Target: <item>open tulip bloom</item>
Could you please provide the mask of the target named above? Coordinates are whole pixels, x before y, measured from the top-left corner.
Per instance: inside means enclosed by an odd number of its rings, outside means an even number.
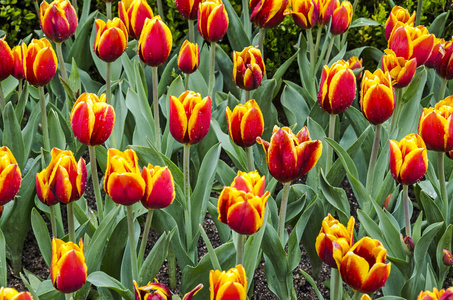
[[[19,292],[13,288],[1,287],[0,290],[0,299],[5,300],[33,300],[33,299],[32,295],[28,292]]]

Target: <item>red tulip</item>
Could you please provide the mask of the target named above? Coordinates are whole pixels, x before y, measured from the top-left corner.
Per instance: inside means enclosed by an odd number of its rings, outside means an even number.
[[[5,40],[5,37],[4,37],[0,39],[0,61],[2,62],[0,65],[0,82],[2,81],[11,75],[13,71],[14,67],[14,58],[11,49],[8,44]]]
[[[298,26],[303,30],[310,29],[316,24],[318,20],[319,10],[318,2],[314,0],[290,0],[290,2],[287,11],[285,11],[285,14],[289,14],[292,16],[295,23]]]
[[[119,58],[126,49],[128,41],[128,35],[127,30],[123,22],[119,18],[115,18],[112,20],[108,20],[106,24],[102,19],[96,19],[95,21],[97,29],[97,33],[94,46],[94,51],[98,57],[102,60],[106,62],[112,62]]]
[[[335,9],[332,15],[332,21],[330,29],[330,32],[334,35],[338,35],[343,33],[348,29],[350,25],[352,20],[353,10],[352,4],[348,1],[343,1],[340,6]]]
[[[438,290],[434,287],[432,291],[422,291],[418,296],[417,300],[452,300],[453,298],[453,287],[451,287],[446,290],[444,289]]]
[[[175,0],[175,5],[176,7],[183,17],[189,20],[197,20],[198,13],[199,7],[201,0]]]
[[[164,63],[167,59],[171,51],[173,41],[171,32],[167,25],[162,20],[160,16],[157,16],[146,20],[144,25],[142,34],[138,43],[138,49],[137,49],[140,59],[146,64],[152,67],[156,67]]]
[[[221,0],[208,0],[199,4],[198,16],[198,20],[197,27],[200,34],[206,41],[211,42],[218,42],[223,38],[227,31],[229,22],[228,15],[224,6]]]
[[[405,24],[411,26],[415,25],[414,24],[415,16],[415,12],[413,12],[412,17],[409,13],[405,8],[398,6],[394,6],[391,12],[389,17],[386,22],[385,29],[385,36],[387,40],[389,39],[392,32],[399,22],[401,26]]]
[[[398,88],[406,87],[411,81],[416,71],[417,63],[415,58],[408,60],[402,57],[397,57],[394,52],[390,49],[386,49],[385,52],[387,54],[382,57],[382,67],[385,72],[389,72],[392,79],[392,82],[395,87]]]
[[[183,73],[190,74],[196,71],[198,68],[200,61],[199,48],[197,43],[193,44],[186,39],[180,50],[178,57],[178,67]]]
[[[141,201],[144,207],[148,209],[157,209],[164,208],[170,205],[173,201],[175,197],[175,189],[172,175],[168,167],[153,166],[149,163],[148,166],[143,168],[142,173],[142,177],[144,180],[146,185],[145,192]]]
[[[24,69],[23,58],[22,51],[22,47],[20,46],[16,46],[12,49],[12,53],[14,58],[14,65],[13,69],[12,74],[16,79],[20,80],[24,78],[25,78]]]
[[[287,8],[288,4],[288,0],[250,0],[251,14],[250,19],[253,24],[258,27],[263,28],[272,28],[280,24],[283,20],[285,16],[284,13]]]
[[[264,195],[265,189],[265,176],[260,176],[258,172],[254,171],[246,173],[239,170],[237,175],[232,182],[231,187],[245,192],[246,193],[252,193],[252,194],[260,197]]]
[[[440,45],[441,49],[439,49],[439,53],[436,57],[435,64],[435,69],[439,76],[446,80],[450,80],[453,79],[453,41],[451,41]]]
[[[233,51],[233,79],[238,87],[248,91],[253,90],[259,87],[265,74],[265,67],[262,56],[261,52],[259,49],[252,46],[244,48],[242,52]]]
[[[215,270],[211,270],[209,275],[210,289],[210,300],[221,300],[234,299],[245,300],[247,296],[247,279],[246,275],[245,270],[242,265],[237,265],[236,267],[226,271]]]
[[[243,104],[237,104],[232,113],[228,106],[226,108],[226,114],[229,133],[231,138],[236,145],[243,147],[250,147],[256,143],[256,138],[262,136],[264,129],[264,121],[262,113],[256,101],[252,99]]]
[[[26,43],[22,44],[22,48],[24,72],[26,80],[32,85],[39,87],[44,86],[51,81],[56,73],[58,61],[55,53],[50,43],[45,37],[39,40],[33,39],[31,43],[27,47]]]
[[[337,0],[318,0],[319,9],[319,13],[318,24],[321,25],[328,25],[330,19],[334,12],[340,4],[341,3]]]
[[[0,147],[0,206],[2,206],[14,199],[20,188],[21,183],[22,179],[21,172],[16,160],[9,148],[5,146]]]
[[[429,68],[435,68],[437,63],[440,62],[437,60],[437,56],[440,55],[442,56],[443,51],[444,53],[444,49],[443,47],[445,43],[445,40],[442,38],[435,38],[434,41],[434,45],[431,53],[428,59],[425,63],[425,66]]]
[[[130,36],[134,39],[139,40],[142,31],[145,23],[145,19],[152,19],[154,16],[153,12],[151,8],[148,4],[146,0],[123,0],[118,3],[118,13],[120,18],[126,26],[128,32]]]
[[[13,288],[3,287],[1,287],[0,290],[0,300],[33,300],[33,299],[32,295],[28,292],[20,292],[20,293]]]
[[[78,23],[77,15],[75,9],[68,0],[56,0],[49,4],[45,1],[42,2],[39,9],[39,18],[41,27],[46,37],[56,43],[61,43],[68,39],[75,33]]]
[[[146,286],[140,287],[138,285],[136,281],[135,280],[133,281],[135,292],[135,300],[171,300],[172,296],[171,297],[171,292],[166,285],[165,285],[156,281],[152,283],[150,281]]]

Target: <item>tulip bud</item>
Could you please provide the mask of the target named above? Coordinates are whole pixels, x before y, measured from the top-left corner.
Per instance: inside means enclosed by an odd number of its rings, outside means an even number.
[[[352,4],[348,1],[343,1],[340,6],[336,8],[332,15],[332,23],[330,29],[330,33],[331,31],[332,35],[337,35],[342,34],[348,29],[350,25],[352,20],[353,10]]]
[[[4,37],[0,39],[0,61],[2,62],[0,65],[0,82],[2,81],[11,75],[13,71],[14,67],[14,58],[11,49],[8,44],[5,40],[5,37]]]
[[[42,2],[39,9],[39,18],[41,27],[46,37],[56,43],[61,43],[68,39],[75,33],[78,23],[77,15],[75,9],[68,0],[56,0],[49,4],[45,1]]]
[[[155,282],[151,283],[150,281],[146,286],[141,287],[140,288],[135,280],[133,281],[135,292],[135,299],[138,300],[150,300],[154,299],[159,300],[171,300],[172,296],[171,297],[171,292],[168,288],[168,287],[161,283],[159,283],[155,278]]]
[[[200,62],[199,49],[198,44],[194,44],[190,42],[186,39],[180,50],[178,57],[178,66],[179,68],[183,73],[190,74],[196,71],[198,68]]]
[[[113,107],[106,103],[106,98],[104,93],[99,99],[96,94],[88,93],[83,93],[75,103],[71,112],[71,127],[75,137],[83,144],[91,146],[100,145],[108,139],[113,129],[115,122],[115,113]]]
[[[334,12],[340,4],[341,3],[337,0],[318,0],[319,10],[318,26],[319,25],[328,25],[330,19]]]
[[[393,50],[389,49],[384,50],[386,54],[382,58],[382,68],[385,72],[389,72],[392,79],[392,84],[397,88],[402,88],[407,86],[411,81],[416,71],[417,65],[416,59],[414,58],[407,60],[405,58],[396,56]]]
[[[203,284],[200,284],[198,285],[192,290],[190,292],[186,293],[182,299],[183,300],[191,300],[194,295],[200,290],[203,288]]]
[[[409,253],[413,253],[413,252],[415,248],[415,246],[413,238],[409,236],[405,236],[407,237],[404,237],[403,242]]]
[[[250,147],[256,143],[256,138],[262,136],[264,129],[264,121],[261,110],[255,100],[251,99],[244,104],[237,104],[232,113],[228,106],[226,108],[226,115],[230,137],[236,145],[243,147]]]
[[[288,0],[274,0],[276,1],[268,0],[250,0],[251,14],[250,19],[253,24],[258,27],[266,29],[275,27],[281,23],[285,17],[284,13],[288,6]]]
[[[453,41],[448,42],[440,46],[439,53],[436,57],[435,64],[435,69],[439,76],[446,80],[450,80],[453,79]]]
[[[24,42],[22,45],[23,63],[25,78],[32,85],[39,87],[44,86],[51,81],[56,73],[58,61],[55,53],[50,43],[45,37],[39,40],[33,39],[31,43],[27,46]]]
[[[261,51],[253,46],[245,47],[242,52],[233,51],[233,79],[237,86],[248,91],[253,90],[261,86],[261,81],[265,74],[265,67],[262,56]]]
[[[153,12],[151,8],[148,4],[146,0],[125,0],[119,2],[118,7],[118,13],[120,18],[125,25],[130,36],[134,39],[139,40],[142,31],[145,23],[145,19],[152,19],[154,16]]]
[[[440,62],[440,58],[444,52],[444,48],[443,47],[446,41],[442,38],[437,38],[435,37],[434,41],[434,45],[431,53],[428,59],[425,63],[426,68],[436,68],[436,64]],[[440,55],[439,60],[437,59],[438,55]]]
[[[87,174],[85,160],[81,157],[77,163],[73,154],[69,149],[64,151],[54,147],[51,152],[51,161],[47,168],[36,174],[36,193],[41,202],[50,206],[59,202],[67,203],[78,200],[83,194],[85,189]]]
[[[198,13],[199,9],[199,5],[201,1],[202,0],[175,0],[175,5],[178,10],[181,14],[183,18],[190,20],[197,20]]]
[[[236,267],[226,271],[215,270],[211,270],[209,275],[210,289],[210,299],[213,300],[240,299],[246,299],[247,291],[247,280],[245,270],[242,265],[237,265]]]
[[[175,190],[173,178],[171,173],[168,167],[164,167],[154,166],[154,167],[149,163],[148,166],[143,168],[142,173],[142,177],[146,185],[145,192],[141,201],[144,207],[148,209],[157,209],[164,208],[170,205],[173,201],[175,197]]]
[[[166,24],[162,21],[160,16],[157,16],[151,19],[147,19],[144,24],[143,31],[138,43],[138,53],[141,60],[149,66],[156,67],[164,63],[167,59],[172,48],[172,35],[170,30]]]
[[[229,22],[228,15],[224,6],[221,0],[208,0],[199,4],[198,19],[197,27],[200,34],[205,40],[212,43],[220,41],[226,33],[228,26]]]
[[[200,94],[190,91],[186,91],[178,97],[170,96],[169,115],[169,124],[170,132],[177,141],[184,144],[195,144],[199,142],[207,135],[210,126],[212,103],[211,97],[208,96],[202,99]]]
[[[388,210],[388,206],[392,196],[392,194],[389,194],[386,198],[383,205],[383,209],[384,209]]]
[[[13,69],[12,74],[16,79],[20,80],[24,78],[25,77],[24,72],[24,68],[22,52],[22,47],[18,45],[13,48],[12,51],[13,56],[14,60],[14,65]]]
[[[246,173],[247,172],[238,171],[238,173],[231,184],[231,187],[245,192],[246,193],[250,193],[256,196],[260,197],[264,195],[265,185],[265,176],[260,176],[258,172],[254,171]]]
[[[398,25],[406,25],[413,26],[414,24],[415,16],[415,12],[413,12],[412,17],[409,13],[405,8],[398,6],[394,6],[391,12],[389,17],[386,22],[385,29],[385,36],[387,40],[389,39],[392,32],[398,23],[401,23]]]
[[[444,249],[442,250],[444,255],[443,256],[443,262],[445,266],[452,266],[453,264],[453,257],[450,251],[446,249]]]
[[[127,47],[128,39],[128,35],[127,30],[123,22],[119,18],[115,18],[112,20],[108,20],[106,24],[102,19],[96,19],[95,21],[97,29],[97,33],[94,45],[94,51],[99,58],[104,61],[109,63],[114,61],[120,57]]]
[[[20,188],[21,183],[22,179],[21,172],[16,160],[9,148],[5,146],[0,147],[0,205],[5,205],[10,201],[14,199]]]
[[[320,86],[318,94],[318,103],[324,110],[330,114],[338,114],[346,110],[352,103],[355,97],[356,89],[356,79],[354,74],[349,67],[348,63],[343,60],[341,60],[332,65],[330,69],[326,64],[323,68]]]
[[[319,7],[317,1],[311,0],[290,0],[290,4],[288,7],[287,11],[284,12],[285,15],[289,14],[292,16],[295,23],[298,26],[303,30],[310,29],[317,23],[318,19],[319,11]]]
[[[33,300],[33,299],[32,295],[28,292],[19,292],[13,288],[3,287],[1,287],[0,290],[0,300]]]

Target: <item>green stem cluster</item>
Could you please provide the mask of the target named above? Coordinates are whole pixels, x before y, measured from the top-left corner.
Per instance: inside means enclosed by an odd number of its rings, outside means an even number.
[[[333,140],[334,140],[335,132],[335,123],[336,115],[332,114],[330,114],[329,117],[329,132],[328,137]],[[332,164],[333,154],[333,148],[328,143],[327,155],[326,168],[325,173],[327,174],[330,169]]]
[[[395,108],[392,117],[390,132],[391,134],[396,127],[398,123],[399,118],[403,105],[402,101],[403,89],[401,88],[396,88],[395,91]]]
[[[316,58],[315,54],[313,38],[312,34],[312,30],[311,28],[306,31],[308,44],[309,46],[310,64],[310,76],[313,77],[316,63]],[[302,35],[302,31],[300,34]]]
[[[238,234],[237,244],[236,253],[236,265],[240,265],[239,264],[243,265],[244,257],[244,251],[246,239],[246,236],[242,234]]]
[[[96,153],[95,146],[88,146],[89,150],[92,181],[93,183],[93,187],[95,195],[96,202],[99,221],[99,223],[101,223],[103,219],[103,203],[100,188],[99,180],[97,172],[97,168]]]
[[[189,34],[189,40],[191,43],[195,43],[195,33],[194,28],[195,24],[195,20],[188,20]]]
[[[135,241],[134,232],[134,219],[132,207],[130,204],[128,207],[127,205],[127,213],[128,233],[128,237],[130,249],[132,275],[132,280],[137,280],[138,278],[138,268],[137,257]]]
[[[191,243],[192,237],[191,211],[190,196],[190,144],[184,144],[183,153],[183,163],[184,185],[184,191],[186,208],[184,212],[185,213],[185,217],[187,236],[187,249],[189,249]]]
[[[445,219],[448,224],[450,223],[450,212],[448,208],[448,197],[446,187],[445,177],[444,164],[444,158],[445,154],[442,152],[438,152],[438,156],[437,160],[438,164],[438,176],[441,192],[441,196],[442,204],[443,208],[442,208],[446,215],[445,214]]]
[[[150,230],[154,211],[153,209],[149,209],[147,215],[143,233],[142,239],[139,250],[138,259],[138,264],[141,268],[142,262],[143,264],[144,255],[146,248],[147,243]]]
[[[248,172],[251,172],[255,170],[254,163],[253,153],[253,149],[251,145],[250,147],[246,147],[246,151],[247,165]]]
[[[335,38],[336,37],[332,35],[330,39],[329,46],[328,44],[328,49],[326,54],[324,64],[327,65],[328,65],[329,60],[330,56],[333,46]]]
[[[370,159],[369,164],[368,173],[367,171],[366,189],[367,193],[371,195],[373,185],[374,177],[374,172],[376,164],[378,154],[379,150],[380,140],[381,130],[382,124],[377,124],[376,127],[375,133],[372,150]]]
[[[278,235],[283,245],[283,243],[285,226],[286,216],[287,205],[289,196],[290,186],[290,182],[288,182],[283,184],[282,197],[281,201],[279,218],[278,227]]]
[[[59,61],[60,69],[61,76],[65,82],[68,82],[68,77],[66,69],[63,55],[62,50],[62,44],[60,43],[56,43],[56,49],[58,61]]]
[[[160,137],[161,133],[160,128],[159,113],[158,92],[158,71],[157,67],[152,67],[152,74],[153,96],[153,108],[154,120],[155,142],[155,147],[159,150],[157,151],[161,151],[161,139]]]
[[[75,239],[75,230],[74,219],[73,206],[73,202],[69,202],[68,204],[67,202],[67,211],[68,229],[69,241],[76,242]]]
[[[404,209],[405,223],[405,227],[406,237],[411,237],[411,223],[410,218],[411,218],[409,210],[409,204],[408,189],[408,185],[403,185],[403,201]]]
[[[47,116],[46,109],[45,100],[44,87],[39,87],[38,90],[39,90],[40,102],[41,113],[42,123],[42,130],[43,136],[44,148],[46,151],[50,151],[50,142],[48,132]]]
[[[210,64],[209,75],[209,79],[208,96],[211,96],[213,99],[213,92],[215,81],[215,76],[214,72],[215,66],[215,51],[216,43],[214,42],[211,43],[210,56]]]

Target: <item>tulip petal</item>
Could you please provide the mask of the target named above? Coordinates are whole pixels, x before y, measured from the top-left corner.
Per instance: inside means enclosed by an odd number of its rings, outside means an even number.
[[[93,128],[90,140],[90,145],[99,145],[105,142],[109,138],[114,127],[116,116],[114,110],[112,106],[104,103],[98,103],[94,106],[96,110],[94,114],[95,115],[95,119]]]
[[[76,103],[72,111],[71,118],[71,127],[74,134],[77,139],[83,144],[90,145],[91,135],[92,135],[95,122],[95,116],[93,112],[92,107],[85,101],[81,101],[83,102]]]
[[[207,24],[207,32],[210,42],[217,42],[221,40],[226,33],[228,26],[229,20],[225,8],[223,4],[219,5],[216,5],[210,13],[208,17]]]
[[[420,148],[410,152],[405,158],[403,163],[401,167],[401,174],[400,172],[401,183],[405,185],[410,185],[415,183],[419,181],[425,174],[427,170],[428,166],[428,160],[426,150],[422,148]]]
[[[184,107],[182,103],[174,96],[170,96],[169,107],[169,128],[172,135],[178,142],[183,143],[187,143],[188,139],[187,126],[188,122]]]
[[[395,53],[397,57],[402,57],[407,60],[411,58],[413,53],[413,44],[408,32],[404,26],[402,26],[395,29],[393,33],[392,33],[388,42],[388,48],[392,49]]]
[[[372,124],[376,125],[381,124],[391,117],[394,107],[394,97],[392,88],[387,87],[383,84],[377,84],[368,89],[365,96],[362,100],[362,110],[366,117]]]
[[[211,97],[207,96],[209,97],[204,98],[201,102],[197,103],[193,109],[188,122],[188,133],[190,141],[190,144],[195,144],[202,140],[207,134],[209,130],[210,126],[212,105]]]
[[[271,173],[278,181],[283,182],[289,182],[297,178],[297,174],[299,170],[297,168],[297,155],[294,143],[288,133],[281,129],[278,129],[277,133],[273,134],[268,151],[268,168]]]
[[[390,167],[391,173],[395,180],[398,182],[400,181],[400,175],[401,167],[403,163],[401,150],[400,149],[397,142],[393,140],[389,140],[390,150]]]
[[[341,272],[341,276],[344,282],[356,290],[360,290],[360,289],[368,275],[369,267],[368,262],[364,258],[357,255],[352,252],[348,252],[345,256],[341,261],[341,266],[340,268]]]
[[[109,175],[107,186],[107,192],[115,203],[126,205],[131,205],[137,202],[143,197],[145,189],[145,185],[144,181],[139,174],[131,173],[124,173],[120,174],[115,172]]]
[[[257,231],[261,227],[262,223],[260,216],[255,208],[246,200],[240,203],[237,203],[229,207],[228,212],[227,218],[229,227],[235,231],[241,234],[251,235]]]
[[[413,42],[413,53],[412,57],[415,57],[417,61],[417,66],[419,66],[425,63],[429,57],[431,53],[434,46],[434,36],[433,34],[429,34],[427,35],[423,35],[415,40]]]
[[[4,205],[10,201],[14,199],[15,196],[18,192],[20,188],[21,182],[21,176],[19,168],[17,164],[10,164],[1,172],[0,177],[0,191],[1,189],[0,198],[0,205]]]
[[[229,282],[220,286],[216,295],[216,299],[240,300],[246,300],[246,291],[244,286],[239,283],[235,282]]]
[[[63,256],[57,263],[57,275],[56,280],[54,284],[58,290],[64,293],[70,293],[74,292],[78,290],[85,284],[86,278],[87,268],[85,264],[85,259],[83,253],[72,250],[63,255]]]
[[[370,269],[367,277],[358,291],[365,293],[372,293],[377,290],[384,286],[390,273],[391,268],[390,264],[377,263]]]
[[[356,82],[355,77],[352,70],[348,69],[344,69],[335,74],[331,81],[329,86],[328,97],[330,103],[331,109],[331,114],[337,114],[342,112],[348,108],[352,103],[355,97],[356,89]]]
[[[297,160],[299,171],[298,177],[302,177],[305,174],[312,169],[319,159],[322,153],[322,142],[318,140],[310,141],[302,143],[297,149]]]
[[[445,128],[447,121],[440,115],[433,111],[428,113],[423,117],[423,113],[420,120],[419,129],[419,133],[422,138],[426,144],[427,149],[431,150],[444,152],[446,151],[445,146],[444,138],[445,132]]]
[[[245,147],[249,147],[255,144],[257,137],[262,135],[264,131],[264,120],[261,112],[259,108],[253,107],[246,112],[242,119],[240,123],[240,130],[243,143]]]
[[[56,73],[57,67],[57,58],[55,53],[52,48],[47,47],[40,50],[37,54],[35,59],[33,63],[33,72],[36,79],[37,80],[36,85],[39,86],[43,86],[50,82],[53,78]]]

